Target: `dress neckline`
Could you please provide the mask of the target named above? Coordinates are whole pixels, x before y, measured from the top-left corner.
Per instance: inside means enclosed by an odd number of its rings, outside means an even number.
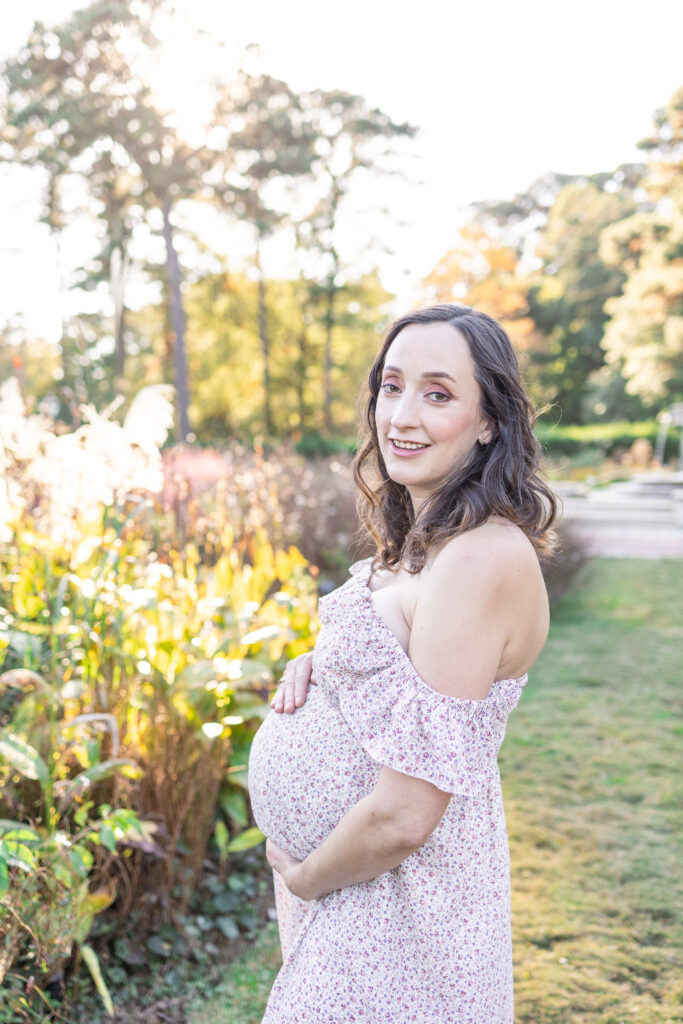
[[[375,606],[371,598],[373,593],[369,583],[374,556],[370,556],[352,564],[349,569],[350,574],[359,585],[359,591],[369,607],[370,614],[378,630],[383,633],[387,642],[411,668],[416,678],[430,693],[447,701],[465,705],[483,705],[491,700],[499,688],[505,685],[515,684],[521,688],[528,682],[528,673],[518,677],[509,677],[493,681],[491,688],[485,698],[471,698],[455,697],[436,690],[427,683],[419,674],[415,668],[409,656]]]

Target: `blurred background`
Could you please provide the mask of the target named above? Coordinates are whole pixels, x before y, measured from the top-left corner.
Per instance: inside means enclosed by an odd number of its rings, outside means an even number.
[[[233,439],[291,440],[309,450],[354,440],[358,394],[383,329],[397,312],[434,301],[463,301],[503,318],[518,348],[533,397],[563,426],[651,420],[683,395],[680,256],[682,103],[678,41],[683,20],[676,4],[656,2],[643,20],[636,5],[575,3],[570,11],[529,2],[516,12],[499,3],[446,12],[427,2],[412,27],[380,5],[352,4],[329,22],[315,4],[248,6],[146,1],[76,4],[35,0],[3,16],[4,94],[0,143],[1,240],[0,374],[17,376],[27,404],[71,425],[84,401],[101,407],[149,382],[175,386],[176,438],[210,445]]]
[[[389,322],[402,312],[435,302],[462,301],[501,319],[514,342],[529,390],[541,412],[536,428],[552,484],[564,501],[560,552],[544,569],[553,607],[553,628],[500,754],[512,855],[517,1020],[522,1024],[671,1024],[683,1004],[683,924],[673,909],[680,880],[680,692],[683,529],[683,7],[672,0],[450,5],[427,0],[414,9],[355,0],[335,8],[303,0],[241,4],[191,0],[28,0],[3,10],[0,44],[0,998],[0,1024],[49,1019],[126,1024],[256,1024],[279,963],[269,877],[248,804],[248,749],[284,665],[316,641],[316,598],[344,580],[350,560],[368,552],[357,540],[351,468],[364,380]]]

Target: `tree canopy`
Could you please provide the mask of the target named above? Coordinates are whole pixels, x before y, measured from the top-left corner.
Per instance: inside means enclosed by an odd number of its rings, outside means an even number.
[[[58,245],[72,221],[88,216],[98,243],[68,284],[103,296],[100,310],[66,318],[58,356],[40,339],[19,338],[15,328],[0,329],[0,365],[19,371],[37,402],[50,394],[68,420],[86,398],[103,402],[130,393],[138,377],[175,384],[178,437],[350,435],[355,421],[355,398],[381,331],[397,305],[374,270],[356,271],[340,243],[356,185],[364,176],[397,173],[400,147],[415,138],[418,129],[342,89],[297,91],[262,68],[212,82],[208,106],[192,132],[183,131],[152,88],[150,69],[157,47],[157,20],[172,11],[170,0],[95,0],[55,26],[36,23],[23,46],[2,66],[5,90],[0,109],[0,160],[41,170],[44,183],[43,217]],[[473,202],[447,250],[424,280],[416,302],[463,301],[502,319],[514,340],[536,402],[555,404],[566,422],[649,414],[683,396],[683,94],[681,88],[655,116],[653,132],[641,145],[648,161],[584,175],[546,173],[514,197]],[[247,257],[220,253],[200,227],[207,207],[227,241],[239,230],[249,240]],[[289,273],[271,273],[267,253],[274,242],[289,255]],[[131,308],[132,283],[155,285],[157,298]],[[358,237],[358,252],[372,249],[370,234]]]

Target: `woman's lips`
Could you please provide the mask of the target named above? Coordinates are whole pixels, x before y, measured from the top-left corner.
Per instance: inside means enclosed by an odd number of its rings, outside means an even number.
[[[429,445],[425,445],[419,448],[408,448],[398,447],[395,443],[393,439],[389,439],[389,443],[391,451],[398,456],[405,457],[417,456],[428,449]]]

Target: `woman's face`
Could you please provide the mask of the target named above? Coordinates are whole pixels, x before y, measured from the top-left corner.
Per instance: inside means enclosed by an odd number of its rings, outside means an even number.
[[[427,324],[410,324],[401,330],[387,351],[376,408],[376,423],[380,450],[391,479],[407,488],[416,513],[426,498],[468,457],[478,440],[488,443],[493,429],[480,410],[481,391],[475,378],[467,341],[458,329],[444,321]]]

